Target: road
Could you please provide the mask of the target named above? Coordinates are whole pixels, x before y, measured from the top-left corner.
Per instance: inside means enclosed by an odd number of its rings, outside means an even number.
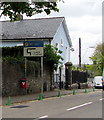
[[[102,118],[102,103],[103,99],[102,96],[102,92],[100,91],[96,91],[98,92],[85,93],[87,94],[83,93],[76,95],[68,95],[64,96],[51,98],[45,99],[41,101],[32,101],[25,103],[20,104],[16,104],[12,106],[4,106],[2,109],[3,118],[33,118],[30,120],[34,120],[46,118]]]

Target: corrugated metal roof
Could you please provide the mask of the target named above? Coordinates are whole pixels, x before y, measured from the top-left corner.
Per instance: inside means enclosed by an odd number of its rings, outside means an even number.
[[[19,39],[34,38],[53,38],[58,28],[63,21],[64,19],[64,17],[54,17],[52,18],[46,18],[34,19],[30,19],[19,21],[11,22],[7,21],[3,21],[2,24],[2,39]]]

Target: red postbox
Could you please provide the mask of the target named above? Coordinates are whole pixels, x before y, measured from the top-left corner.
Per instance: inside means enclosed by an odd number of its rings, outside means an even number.
[[[22,78],[18,81],[20,81],[20,84],[22,88],[27,88],[28,86],[26,79],[27,78]]]

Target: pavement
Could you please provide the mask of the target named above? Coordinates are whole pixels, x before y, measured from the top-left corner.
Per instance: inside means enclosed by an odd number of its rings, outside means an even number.
[[[8,103],[8,99],[9,97],[9,102],[11,102],[13,104],[22,103],[34,100],[39,100],[40,96],[39,98],[40,94],[41,93],[36,93],[34,94],[30,94],[22,95],[14,96],[6,97],[2,97],[2,101],[0,105],[0,106],[4,106]],[[44,98],[58,97],[58,94],[60,96],[69,95],[73,95],[73,90],[67,90],[63,89],[59,90],[60,89],[56,89],[52,91],[43,92],[43,97],[41,98],[46,99]],[[87,92],[86,89],[76,89],[76,94],[83,93],[83,94],[87,93],[94,92],[98,91],[100,89],[95,89],[95,91],[93,91],[93,88],[87,88]]]

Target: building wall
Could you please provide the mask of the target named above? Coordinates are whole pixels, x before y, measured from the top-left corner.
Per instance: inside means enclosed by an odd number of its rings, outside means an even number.
[[[63,24],[61,24],[55,35],[53,40],[52,43],[53,46],[57,46],[58,48],[60,50],[64,52],[61,54],[64,59],[62,62],[64,63],[62,64],[64,64],[69,61],[70,61],[70,46],[68,42],[68,38],[67,37],[64,29]],[[57,45],[57,44],[58,44],[59,45]]]
[[[70,47],[67,36],[66,37],[66,32],[65,32],[63,24],[61,24],[57,32],[56,31],[56,35],[55,35],[53,40],[51,44],[54,46],[55,46],[60,50],[62,51],[61,57],[62,56],[64,60],[60,62],[64,63],[63,64],[63,66],[61,66],[61,81],[65,82],[65,64],[64,66],[65,63],[70,61]],[[56,72],[55,70],[55,72],[54,75],[55,73],[54,79],[55,77],[55,82],[58,81],[60,81],[60,71],[59,70],[60,64],[58,68]]]
[[[2,69],[2,95],[5,96],[10,96],[8,95],[12,96],[19,95],[27,94],[31,94],[35,93],[40,92],[41,84],[40,68],[39,70],[37,70],[32,71],[32,73],[30,73],[26,76],[28,85],[27,89],[21,87],[19,80],[24,77],[24,68],[22,68],[22,65],[18,64],[11,64],[7,62],[3,62],[2,65],[3,66]],[[50,75],[49,66],[45,65],[44,68],[44,76],[43,74],[44,78],[43,77],[44,84],[44,91],[49,91],[50,89]]]
[[[11,42],[13,40],[9,41],[5,41],[5,43],[3,40],[1,44],[0,42],[0,47],[8,47],[19,46],[23,46],[23,42],[19,41],[15,41]]]
[[[0,47],[8,47],[19,46],[23,46],[23,41],[25,40],[20,41],[22,40],[15,40],[17,41],[11,40],[2,40],[2,42],[0,42]],[[30,39],[30,41],[34,41],[32,40],[39,41],[44,41],[44,45],[51,42],[50,41],[49,39]]]

